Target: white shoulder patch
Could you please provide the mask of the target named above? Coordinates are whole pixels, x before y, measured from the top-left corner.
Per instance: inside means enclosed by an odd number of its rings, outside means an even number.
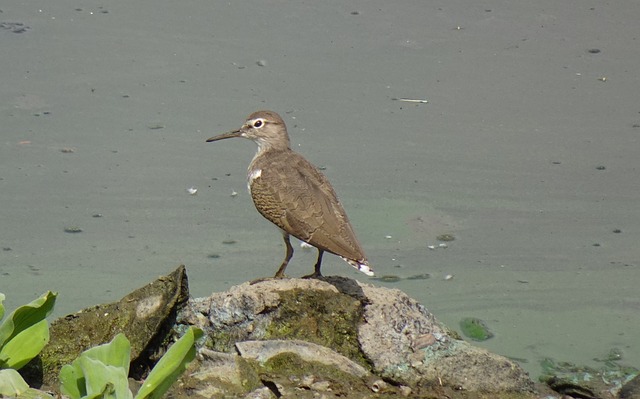
[[[249,182],[251,182],[257,178],[259,178],[261,175],[262,171],[261,169],[257,169],[253,171],[252,171],[250,175],[249,176]]]
[[[251,172],[248,177],[247,186],[248,191],[251,192],[251,185],[253,181],[261,176],[262,170],[260,169],[256,169]]]

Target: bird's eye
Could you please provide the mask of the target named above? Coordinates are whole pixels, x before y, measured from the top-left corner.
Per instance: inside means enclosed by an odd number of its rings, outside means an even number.
[[[255,120],[253,124],[253,127],[258,128],[262,127],[264,122],[263,121],[262,119],[257,119],[259,120]]]

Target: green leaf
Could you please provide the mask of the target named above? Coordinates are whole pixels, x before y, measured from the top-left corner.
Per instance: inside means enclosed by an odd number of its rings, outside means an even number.
[[[47,320],[43,320],[33,325],[16,335],[2,347],[0,349],[0,367],[5,368],[20,369],[25,365],[39,353],[49,341],[49,330]]]
[[[82,370],[74,364],[62,366],[59,374],[60,384],[60,389],[63,395],[70,397],[72,399],[79,399],[86,394],[86,382],[82,374]]]
[[[0,325],[0,348],[7,344],[11,339],[25,330],[43,320],[52,312],[57,294],[49,291],[39,298],[14,310]]]
[[[16,370],[12,369],[2,369],[0,372],[0,396],[15,397],[21,394],[26,391],[29,387],[20,374]]]
[[[4,315],[5,309],[3,304],[4,298],[5,300],[5,295],[1,293],[0,294],[0,319],[1,321]]]
[[[154,367],[148,376],[135,398],[138,399],[159,399],[182,374],[185,370],[187,366],[195,357],[196,352],[195,345],[195,341],[204,335],[201,329],[190,327],[184,335],[175,343],[170,348]]]
[[[125,368],[105,364],[102,361],[81,355],[78,361],[86,382],[86,398],[123,399],[131,399],[133,396],[128,385],[128,376],[124,369]]]
[[[130,343],[124,334],[120,333],[113,338],[111,342],[91,348],[82,353],[80,357],[86,357],[100,361],[106,365],[111,366],[120,367],[124,369],[126,374],[128,375],[130,362]]]
[[[130,357],[130,343],[124,334],[118,334],[108,343],[91,348],[85,351],[70,365],[65,365],[59,373],[61,393],[73,399],[108,398],[127,399],[133,398],[128,386],[128,376]]]

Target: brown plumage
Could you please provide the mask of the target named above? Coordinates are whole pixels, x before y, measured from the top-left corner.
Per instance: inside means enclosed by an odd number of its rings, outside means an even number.
[[[277,113],[270,111],[259,111],[250,115],[240,129],[210,138],[207,142],[236,137],[242,137],[255,141],[259,148],[248,169],[248,185],[253,200],[258,212],[281,229],[286,247],[285,259],[276,273],[275,278],[283,278],[286,267],[293,254],[293,248],[288,237],[291,235],[317,248],[318,256],[313,273],[309,277],[321,276],[320,269],[323,255],[325,251],[339,256],[352,266],[370,276],[374,276],[371,268],[331,184],[319,170],[300,155],[290,149],[290,142],[284,121]]]

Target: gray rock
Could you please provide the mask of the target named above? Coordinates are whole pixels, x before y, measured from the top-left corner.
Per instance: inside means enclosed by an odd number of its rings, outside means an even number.
[[[196,299],[178,315],[178,323],[199,325],[210,338],[208,345],[216,350],[231,353],[239,352],[241,357],[255,362],[261,380],[272,382],[271,390],[285,396],[292,393],[292,382],[300,396],[300,389],[332,390],[354,398],[356,389],[365,398],[367,393],[387,391],[390,395],[410,393],[418,398],[431,386],[449,392],[487,392],[491,393],[520,392],[526,397],[533,391],[533,383],[517,364],[506,358],[472,346],[451,333],[423,306],[399,290],[379,287],[340,277],[329,277],[322,280],[304,279],[270,280],[253,284],[246,283],[206,298]],[[305,383],[305,376],[313,375],[313,383]],[[340,385],[340,379],[349,379],[350,383]],[[305,374],[305,366],[313,371]]]
[[[251,392],[245,396],[243,397],[246,399],[274,399],[278,397],[267,387],[262,387]]]
[[[399,290],[373,286],[342,277],[326,277],[321,280],[307,279],[268,280],[254,284],[246,283],[209,297],[189,300],[185,270],[182,265],[175,272],[133,292],[116,303],[96,306],[55,321],[51,327],[51,341],[38,359],[45,383],[55,388],[59,366],[72,362],[84,349],[110,341],[117,332],[124,332],[132,344],[132,373],[136,373],[136,364],[149,365],[156,360],[170,331],[179,332],[194,324],[204,330],[206,341],[198,343],[197,357],[168,393],[173,398],[266,398],[280,397],[311,398],[347,397],[355,399],[375,397],[456,398],[534,398],[533,385],[524,371],[510,360],[470,345],[448,330],[423,306]]]
[[[304,341],[296,340],[266,340],[264,341],[245,341],[236,343],[236,347],[242,357],[256,360],[262,364],[283,353],[292,353],[298,356],[302,361],[311,362],[318,362],[325,365],[336,368],[345,373],[361,378],[368,378],[372,376],[370,372],[362,366],[337,353],[326,347]]]
[[[363,353],[373,364],[373,371],[382,377],[403,385],[413,386],[423,384],[437,383],[468,391],[500,392],[507,391],[530,391],[533,387],[533,383],[519,365],[506,358],[472,346],[466,342],[452,337],[427,309],[399,290],[359,283],[368,301],[364,313],[365,323],[360,326],[358,337]]]
[[[236,354],[213,351],[205,348],[200,348],[197,362],[191,365],[188,372],[183,377],[181,383],[183,389],[176,392],[187,391],[189,396],[194,395],[207,398],[216,397],[225,397],[233,395],[243,395],[256,389],[264,387],[260,380],[255,368],[244,359]]]
[[[640,399],[640,375],[638,375],[625,384],[620,390],[619,395],[619,399]]]

